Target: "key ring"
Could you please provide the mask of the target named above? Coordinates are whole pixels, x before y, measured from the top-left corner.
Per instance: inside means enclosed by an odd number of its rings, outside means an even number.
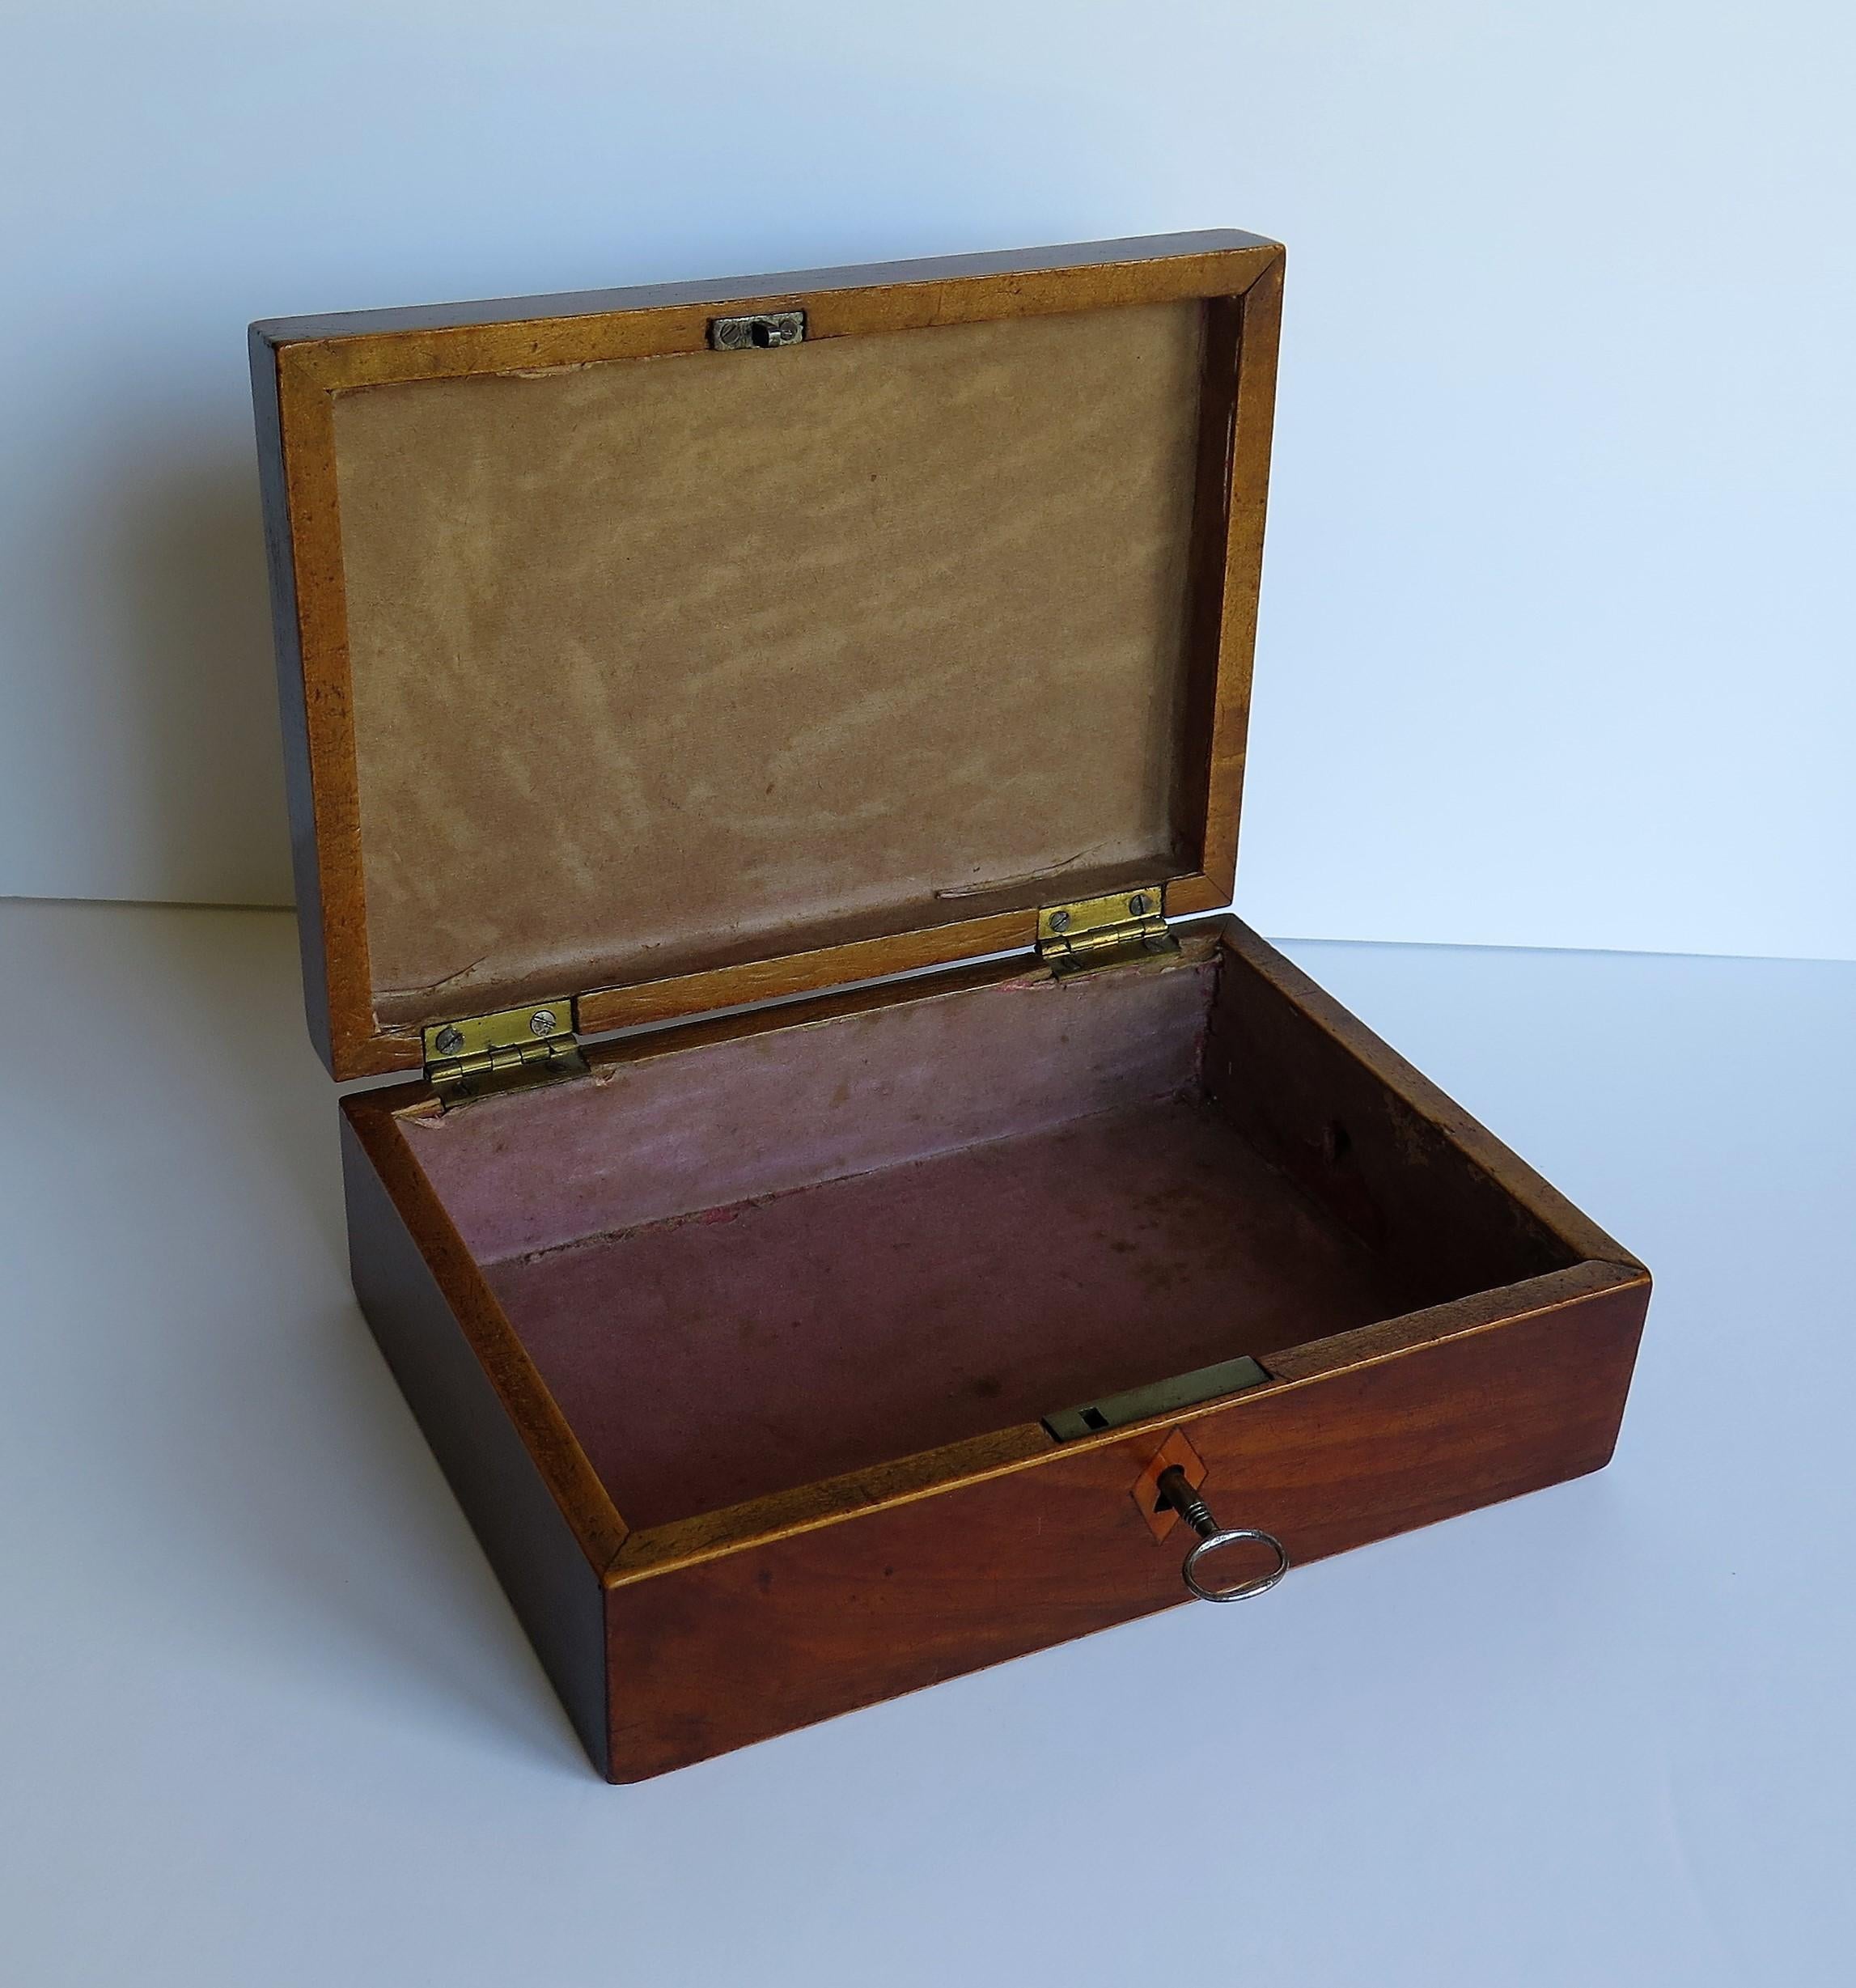
[[[1197,1599],[1218,1604],[1253,1598],[1275,1587],[1289,1569],[1290,1558],[1281,1541],[1270,1532],[1257,1528],[1219,1528],[1207,1505],[1187,1480],[1183,1469],[1175,1465],[1162,1473],[1156,1486],[1163,1500],[1180,1513],[1200,1537],[1183,1562],[1182,1578],[1189,1591]],[[1196,1568],[1201,1557],[1224,1545],[1248,1541],[1267,1546],[1275,1555],[1276,1566],[1266,1574],[1226,1586],[1210,1586],[1199,1580]]]

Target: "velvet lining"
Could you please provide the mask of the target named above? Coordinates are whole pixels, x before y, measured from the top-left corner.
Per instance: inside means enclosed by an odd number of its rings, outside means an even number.
[[[622,1051],[587,1078],[399,1122],[627,1522],[647,1526],[876,1464],[1243,1354],[1259,1354],[1367,1324],[1397,1308],[1376,1260],[1264,1162],[1202,1091],[1200,1065],[1218,967],[1202,943],[1180,959],[1054,981],[1043,973],[685,1047],[674,1032]]]
[[[624,1060],[597,1062],[591,1080],[490,1097],[440,1117],[406,1121],[418,1159],[480,1258],[495,1261],[611,1231],[803,1187],[1194,1090],[1214,967],[1203,957],[1135,971],[1055,981],[1042,969],[1021,980],[939,994],[825,1020],[685,1049],[669,1031]]]
[[[1316,1216],[1209,1105],[1178,1099],[1124,1109],[871,1172],[617,1233],[492,1267],[489,1278],[619,1507],[633,1524],[650,1524],[871,1465],[1223,1360],[1370,1324],[1384,1308],[1368,1259]]]

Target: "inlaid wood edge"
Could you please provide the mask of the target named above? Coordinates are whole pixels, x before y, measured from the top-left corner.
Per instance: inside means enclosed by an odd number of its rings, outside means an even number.
[[[1505,1324],[1539,1311],[1552,1310],[1590,1295],[1650,1282],[1647,1271],[1629,1263],[1587,1261],[1492,1291],[1474,1294],[1445,1306],[1408,1314],[1269,1354],[1266,1362],[1273,1375],[1285,1381],[1303,1381],[1376,1362],[1472,1331]],[[1452,1330],[1436,1332],[1434,1321],[1441,1312],[1456,1315]]]
[[[1579,1258],[1626,1265],[1646,1278],[1646,1268],[1498,1138],[1235,914],[1225,922],[1223,937],[1227,949],[1297,1007],[1311,1027],[1327,1036],[1374,1075],[1405,1108],[1430,1124],[1549,1231]]]
[[[809,289],[789,286],[745,292],[719,283],[708,294],[669,303],[643,302],[583,314],[375,330],[348,329],[332,336],[286,337],[280,345],[325,392],[474,375],[542,371],[706,351],[710,320],[718,304],[750,312],[801,308],[807,313],[806,341],[1230,295],[1245,290],[1278,249],[1265,245],[992,272],[909,274],[884,282]]]
[[[290,316],[260,321],[254,331],[273,344],[397,330],[426,330],[604,313],[706,301],[737,305],[758,295],[871,286],[887,282],[951,280],[968,276],[1028,274],[1053,268],[1133,261],[1246,249],[1269,250],[1279,245],[1265,237],[1227,227],[1033,247],[649,283],[583,290]]]
[[[1026,1424],[684,1520],[636,1532],[629,1537],[604,1577],[608,1587],[618,1587],[739,1551],[1036,1466],[1054,1457],[1132,1443],[1190,1425],[1210,1414],[1236,1414],[1289,1388],[1313,1385],[1333,1374],[1401,1359],[1436,1346],[1574,1306],[1600,1291],[1649,1281],[1640,1265],[1583,1263],[1268,1356],[1272,1380],[1234,1395],[1167,1413],[1097,1435],[1058,1444],[1039,1423]]]
[[[595,1075],[603,1069],[778,1030],[805,1027],[900,1004],[929,1000],[1017,981],[1030,983],[1048,981],[1050,971],[1034,956],[1022,952],[1008,957],[960,964],[904,977],[874,977],[864,985],[835,986],[827,991],[805,989],[799,998],[778,998],[716,1011],[705,1007],[697,1017],[672,1018],[661,1026],[649,1024],[618,1040],[587,1045],[587,1056]]]
[[[1206,300],[1203,312],[1197,443],[1188,581],[1184,687],[1176,753],[1180,781],[1174,799],[1174,847],[1179,853],[1205,851],[1214,740],[1220,697],[1238,694],[1223,674],[1248,675],[1249,658],[1227,651],[1223,641],[1225,583],[1230,524],[1232,442],[1239,388],[1242,298],[1228,296]]]
[[[596,989],[579,997],[577,1005],[579,1033],[593,1035],[703,1015],[943,968],[954,970],[996,955],[1019,955],[1007,973],[1037,970],[1038,910],[1027,908],[677,976]],[[1169,917],[1224,906],[1229,899],[1201,872],[1164,880],[1163,904]],[[1137,865],[1128,881],[1141,881]]]
[[[1203,870],[1228,903],[1234,888],[1272,449],[1285,256],[1280,250],[1265,263],[1240,299],[1235,415],[1231,426],[1224,567],[1202,857]]]
[[[339,1078],[378,1074],[420,1064],[419,1041],[381,1043],[374,1015],[360,835],[358,787],[332,402],[310,372],[286,353],[278,355],[277,377],[288,536],[295,583],[304,731],[314,817],[332,1071]]]
[[[1163,888],[1163,909],[1169,918],[1224,910],[1230,903],[1231,887],[1201,872],[1167,881]]]
[[[592,1567],[602,1572],[612,1564],[628,1536],[625,1523],[439,1197],[409,1151],[393,1118],[404,1101],[396,1091],[345,1098],[341,1106],[370,1163],[409,1231],[551,1494]]]
[[[1029,951],[1037,940],[1038,913],[1032,908],[663,979],[600,989],[581,996],[577,1007],[581,1033],[596,1033],[751,1004],[999,953]]]

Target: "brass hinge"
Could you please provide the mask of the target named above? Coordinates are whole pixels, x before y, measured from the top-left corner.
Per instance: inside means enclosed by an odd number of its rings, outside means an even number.
[[[1162,913],[1162,889],[1158,884],[1044,909],[1039,913],[1037,952],[1058,977],[1130,960],[1178,954],[1179,940],[1169,931]]]
[[[424,1028],[425,1076],[445,1101],[459,1101],[496,1091],[587,1073],[587,1065],[574,1033],[575,1017],[571,998],[549,999],[481,1016],[462,1018]]]

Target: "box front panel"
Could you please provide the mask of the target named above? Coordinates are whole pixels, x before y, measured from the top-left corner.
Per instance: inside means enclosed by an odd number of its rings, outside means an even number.
[[[608,1595],[612,1778],[637,1780],[822,1719],[1153,1612],[1186,1598],[1180,1576],[1184,1528],[1158,1542],[1133,1490],[1172,1431],[1150,1429],[1123,1441],[1054,1452],[1038,1465],[613,1587]],[[1295,1566],[1585,1473],[1608,1461],[1615,1440],[1649,1294],[1643,1279],[1318,1379],[1258,1391],[1176,1422],[1208,1468],[1203,1491],[1222,1524],[1265,1528],[1283,1540]]]

